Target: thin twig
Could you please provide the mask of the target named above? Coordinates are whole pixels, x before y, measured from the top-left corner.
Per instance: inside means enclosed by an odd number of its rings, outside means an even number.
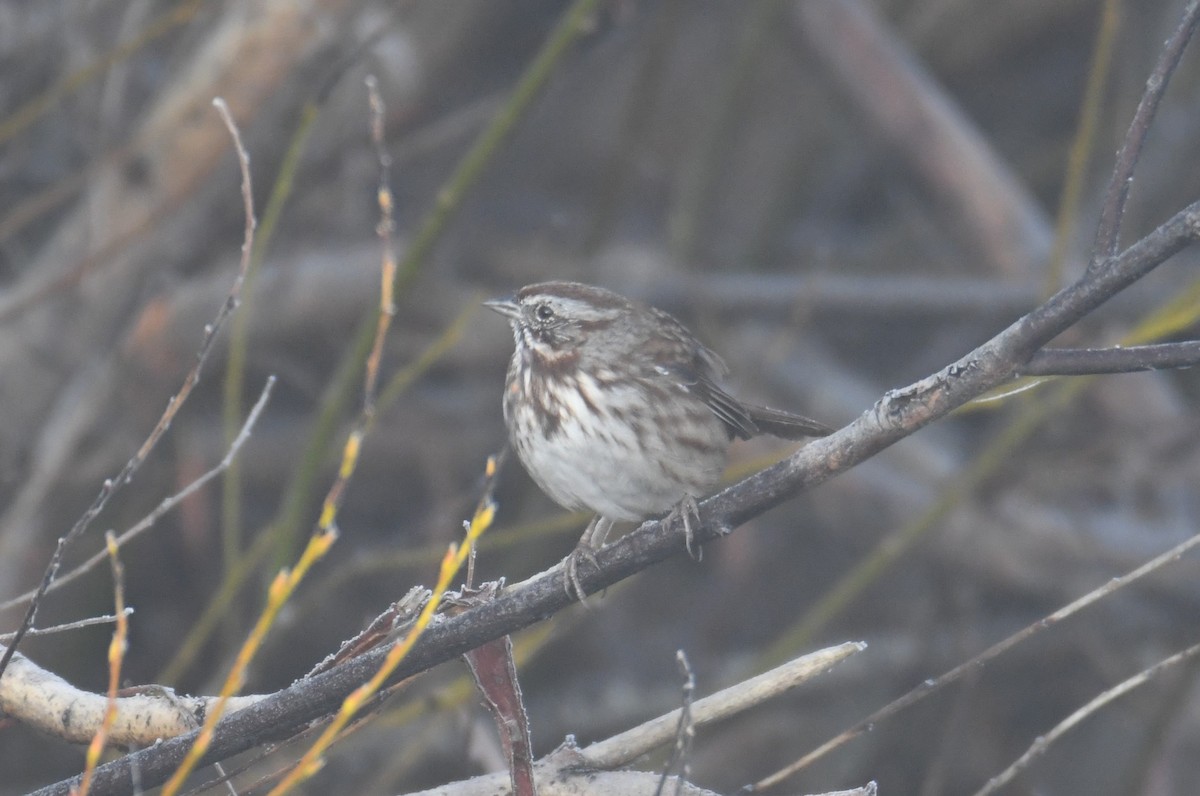
[[[1,677],[25,634],[32,628],[41,599],[54,581],[67,545],[82,535],[107,504],[113,495],[130,482],[139,468],[169,428],[176,415],[199,381],[201,370],[213,348],[217,335],[225,321],[236,308],[249,254],[248,246],[244,246],[241,267],[226,299],[212,322],[207,325],[194,363],[177,394],[170,399],[164,412],[146,440],[134,455],[114,478],[106,479],[95,499],[66,535],[60,538],[39,586],[13,639],[0,658]],[[231,134],[241,165],[243,201],[251,202],[249,160],[236,127],[223,100],[216,98],[214,103]],[[252,222],[248,228],[252,233]]]
[[[1138,687],[1152,681],[1164,670],[1195,657],[1200,653],[1200,644],[1196,644],[1168,657],[1100,694],[1075,711],[1048,732],[1039,736],[1025,753],[977,792],[974,796],[989,796],[1008,783],[1046,752],[1050,746],[1085,719],[1116,699]]]
[[[1110,374],[1192,367],[1200,363],[1200,340],[1174,342],[1136,346],[1093,349],[1069,349],[1047,348],[1041,350],[1018,370],[1018,374],[1033,376]]]
[[[336,477],[326,494],[314,534],[336,532],[337,514],[358,464],[363,441],[371,427],[375,412],[379,368],[388,331],[395,313],[394,292],[396,265],[393,236],[394,199],[389,184],[390,158],[386,151],[383,138],[384,105],[374,75],[366,77],[371,115],[370,130],[380,169],[377,197],[380,215],[377,231],[381,244],[380,294],[371,346],[366,359],[363,388],[363,405],[343,447],[342,460]]]
[[[1115,166],[1107,188],[1093,247],[1089,271],[1099,269],[1103,260],[1117,253],[1120,243],[1120,229],[1133,179],[1133,173],[1160,102],[1184,52],[1200,21],[1200,0],[1191,0],[1185,10],[1180,23],[1161,51],[1159,58],[1149,78],[1117,157]]]
[[[242,286],[249,268],[254,244],[254,236],[257,225],[253,199],[252,184],[249,166],[249,155],[242,142],[238,128],[224,100],[218,96],[212,102],[220,115],[230,134],[238,159],[241,178],[241,191],[244,213],[244,235],[238,272],[226,303],[226,314],[236,308]],[[224,320],[224,316],[219,315],[214,327]]]
[[[678,767],[675,794],[679,795],[682,783],[690,778],[690,754],[695,735],[695,724],[692,714],[692,708],[696,686],[696,678],[683,649],[676,651],[677,663],[683,678],[682,701],[675,732],[675,742],[670,759],[663,769],[654,796],[660,796],[663,792],[671,772]]]
[[[1089,172],[1087,166],[1095,145],[1105,91],[1109,84],[1120,17],[1120,0],[1104,0],[1087,80],[1075,133],[1071,142],[1063,184],[1057,208],[1054,239],[1047,265],[1045,279],[1045,296],[1053,293],[1062,286],[1068,252],[1074,241],[1075,226],[1079,220],[1085,185]]]
[[[27,637],[37,637],[76,630],[87,627],[104,624],[111,624],[118,621],[119,616],[110,614],[86,618],[43,628],[33,628],[27,632]],[[7,633],[0,635],[0,643],[8,643],[15,633]],[[126,606],[123,612],[124,617],[130,616],[135,612],[131,606]]]
[[[379,220],[377,231],[381,246],[381,287],[379,311],[380,315],[372,348],[367,360],[364,390],[364,414],[368,418],[373,415],[378,381],[379,367],[386,335],[396,311],[394,292],[396,265],[394,234],[394,198],[390,185],[390,173],[391,159],[387,151],[384,139],[385,106],[374,75],[368,75],[365,82],[368,90],[371,119],[370,127],[372,143],[375,147],[379,169],[379,181],[377,195],[379,210]]]
[[[249,438],[252,431],[269,400],[276,378],[273,374],[267,380],[256,402],[247,416],[238,434],[219,463],[173,495],[163,500],[148,514],[117,537],[118,544],[123,546],[156,524],[159,519],[223,472],[227,470]],[[46,592],[54,592],[92,570],[107,558],[106,551],[99,551],[76,567],[57,577]],[[0,610],[11,608],[35,597],[38,590],[31,590],[23,594],[0,603]],[[46,630],[31,630],[30,634],[49,632]]]
[[[110,561],[113,580],[114,604],[117,621],[108,650],[109,680],[106,695],[106,706],[101,723],[90,743],[87,751],[85,768],[76,796],[86,796],[90,789],[92,777],[106,746],[118,712],[118,692],[120,685],[122,668],[128,643],[128,625],[125,604],[125,589],[124,568],[119,557],[119,547],[114,534],[109,530],[106,534],[106,551]]]
[[[1108,581],[1103,585],[994,645],[944,674],[924,682],[898,699],[881,708],[778,772],[756,783],[755,789],[766,789],[799,771],[885,720],[989,663],[1007,651],[1129,585],[1173,562],[1200,544],[1200,533],[1127,573]]]

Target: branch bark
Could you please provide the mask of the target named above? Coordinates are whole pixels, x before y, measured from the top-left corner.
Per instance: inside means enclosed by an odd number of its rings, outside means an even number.
[[[1033,376],[1110,374],[1191,367],[1200,364],[1200,340],[1123,347],[1103,348],[1068,349],[1045,348],[1039,351],[1019,370],[1019,374]]]

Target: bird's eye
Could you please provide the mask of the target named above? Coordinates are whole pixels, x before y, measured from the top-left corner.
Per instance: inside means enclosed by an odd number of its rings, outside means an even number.
[[[552,308],[546,304],[539,304],[534,311],[535,316],[539,321],[548,322],[554,318],[555,314]]]

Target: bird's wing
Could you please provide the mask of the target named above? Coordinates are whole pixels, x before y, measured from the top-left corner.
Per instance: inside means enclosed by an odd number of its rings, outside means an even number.
[[[670,377],[685,389],[702,400],[705,404],[727,427],[731,436],[748,439],[761,433],[744,406],[735,398],[726,392],[697,367],[676,364],[669,366],[660,365],[656,367],[661,374]]]

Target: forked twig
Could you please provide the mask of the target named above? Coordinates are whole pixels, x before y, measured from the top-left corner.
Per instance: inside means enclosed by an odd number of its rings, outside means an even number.
[[[0,658],[0,677],[7,667],[25,634],[32,628],[41,600],[55,579],[66,547],[85,532],[116,492],[129,483],[142,464],[169,428],[176,415],[199,381],[200,372],[212,350],[221,327],[237,306],[239,294],[248,264],[254,225],[248,154],[242,144],[239,133],[224,101],[218,98],[213,101],[231,134],[242,173],[242,193],[247,215],[247,232],[239,272],[226,298],[213,321],[205,326],[202,340],[193,365],[176,395],[171,398],[162,416],[136,453],[130,458],[115,477],[105,480],[93,501],[69,531],[59,539],[42,579],[12,640]]]
[[[267,380],[256,402],[247,416],[237,436],[230,445],[221,461],[176,493],[164,499],[151,511],[135,524],[117,536],[118,545],[123,546],[155,525],[158,520],[219,475],[227,470],[248,440],[253,428],[267,405],[277,377],[271,375]],[[91,571],[109,556],[102,549],[69,571],[57,577],[46,591],[53,592]],[[39,592],[35,589],[0,603],[0,611],[9,608],[36,597]],[[29,634],[44,632],[30,629]]]

